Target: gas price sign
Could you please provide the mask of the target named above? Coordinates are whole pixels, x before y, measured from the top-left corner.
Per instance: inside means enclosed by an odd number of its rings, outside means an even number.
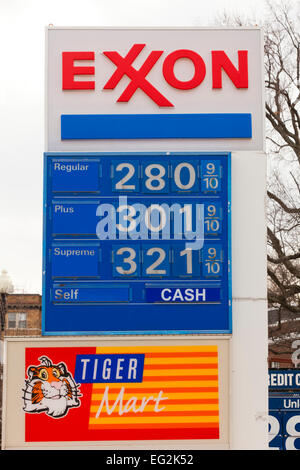
[[[79,153],[45,153],[43,304],[43,334],[148,334],[231,333],[231,269],[230,246],[230,153],[155,153]]]

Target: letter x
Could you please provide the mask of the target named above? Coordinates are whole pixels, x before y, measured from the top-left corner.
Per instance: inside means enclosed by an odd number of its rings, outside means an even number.
[[[164,51],[152,51],[144,63],[139,70],[137,70],[131,66],[133,62],[144,48],[146,44],[134,44],[125,57],[122,57],[117,51],[107,51],[102,53],[107,57],[117,66],[116,70],[102,89],[114,89],[125,74],[131,79],[131,81],[126,88],[117,101],[118,102],[128,102],[138,88],[144,91],[158,106],[165,107],[173,107],[173,104],[169,101],[148,81],[145,78],[161,56]]]

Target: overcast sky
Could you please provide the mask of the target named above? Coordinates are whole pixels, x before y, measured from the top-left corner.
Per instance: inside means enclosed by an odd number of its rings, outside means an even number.
[[[36,292],[41,293],[42,255],[42,163],[44,147],[44,28],[49,24],[56,26],[182,26],[186,27],[209,26],[224,9],[230,14],[237,13],[247,17],[264,18],[264,0],[86,0],[0,0],[1,81],[0,92],[0,154],[1,158],[0,185],[0,270],[6,269],[11,277],[17,291]]]

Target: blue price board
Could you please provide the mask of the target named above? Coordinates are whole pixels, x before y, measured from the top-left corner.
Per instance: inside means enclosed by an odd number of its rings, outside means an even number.
[[[154,153],[46,153],[44,157],[44,233],[43,256],[43,299],[42,334],[160,334],[231,333],[231,273],[230,154],[226,153]]]

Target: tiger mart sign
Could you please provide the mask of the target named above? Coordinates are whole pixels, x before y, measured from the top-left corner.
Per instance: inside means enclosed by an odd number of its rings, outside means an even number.
[[[5,370],[4,449],[40,448],[61,448],[74,442],[81,448],[95,445],[99,448],[125,448],[135,443],[160,447],[177,448],[188,443],[201,448],[202,443],[209,443],[217,448],[226,448],[228,441],[228,341],[208,340],[146,339],[133,341],[100,339],[78,340],[55,338],[55,340],[33,340],[7,339],[5,344],[7,357]]]

